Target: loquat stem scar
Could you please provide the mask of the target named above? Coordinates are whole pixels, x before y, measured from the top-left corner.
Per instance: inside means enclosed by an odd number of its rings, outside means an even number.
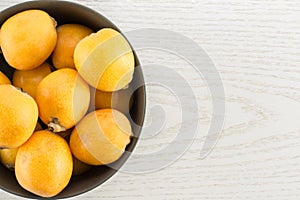
[[[66,128],[64,126],[60,125],[58,118],[52,117],[48,125],[48,130],[55,133],[59,132],[66,131]]]

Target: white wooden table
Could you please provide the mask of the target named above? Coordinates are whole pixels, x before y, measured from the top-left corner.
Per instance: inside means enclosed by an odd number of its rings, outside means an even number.
[[[216,66],[222,78],[226,95],[226,116],[222,134],[216,146],[209,156],[204,159],[199,159],[199,155],[210,120],[211,110],[211,100],[203,79],[192,78],[194,73],[192,68],[179,58],[168,53],[151,50],[140,52],[140,58],[143,63],[150,63],[154,60],[172,67],[180,72],[189,81],[196,92],[201,114],[199,119],[201,126],[199,133],[188,150],[179,160],[167,167],[150,173],[136,174],[120,172],[99,187],[74,199],[236,199],[240,200],[253,199],[290,199],[299,199],[300,192],[300,74],[300,2],[296,0],[248,0],[244,1],[236,0],[187,0],[183,1],[173,0],[143,1],[139,0],[78,0],[76,1],[97,10],[109,18],[124,32],[140,28],[159,28],[168,29],[182,34],[192,39],[205,50]],[[140,141],[136,151],[144,153],[155,151],[170,142],[174,136],[174,130],[170,129],[150,139]],[[164,91],[148,88],[148,102],[157,103],[168,106],[169,95]],[[0,5],[1,10],[7,7],[23,1],[15,0],[1,0]],[[0,190],[0,199],[18,199],[20,198]],[[151,117],[147,115],[146,124],[150,121]],[[167,119],[172,122],[172,116]]]

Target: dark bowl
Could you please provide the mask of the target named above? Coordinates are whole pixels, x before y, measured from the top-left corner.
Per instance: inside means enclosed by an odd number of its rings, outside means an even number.
[[[102,28],[107,27],[112,28],[121,32],[114,24],[105,17],[93,10],[82,5],[70,2],[64,1],[40,0],[42,1],[30,1],[15,5],[0,12],[0,25],[11,16],[19,12],[30,9],[40,9],[45,11],[57,20],[58,25],[68,23],[76,23],[85,25],[96,31]],[[71,197],[84,193],[102,184],[116,173],[126,161],[130,155],[130,154],[125,154],[117,161],[113,164],[113,168],[108,166],[96,166],[87,172],[81,175],[73,177],[67,187],[60,193],[54,197],[55,199]],[[136,145],[144,119],[145,111],[145,87],[143,86],[137,89],[134,93],[134,97],[132,109],[130,111],[132,122],[139,126],[133,126],[133,137],[130,143],[126,148],[126,151],[132,152]],[[39,199],[41,198],[23,189],[18,183],[13,173],[0,164],[0,188],[6,191],[23,197],[30,198]],[[0,58],[0,70],[4,73],[11,79],[14,71],[5,61],[1,53]],[[144,83],[144,80],[142,72],[140,68],[136,67],[132,84],[139,84]],[[139,67],[139,60],[134,52],[136,64]]]

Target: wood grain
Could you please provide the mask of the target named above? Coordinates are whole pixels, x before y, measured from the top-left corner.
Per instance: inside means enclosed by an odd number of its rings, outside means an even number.
[[[76,1],[95,9],[109,18],[124,32],[141,28],[162,28],[178,32],[192,39],[202,47],[214,62],[223,80],[226,96],[226,119],[222,135],[212,153],[204,160],[198,158],[210,120],[211,110],[211,100],[204,80],[196,76],[194,69],[181,59],[168,53],[151,50],[138,52],[142,63],[158,62],[174,68],[184,76],[192,86],[198,100],[200,113],[198,134],[189,150],[178,160],[166,168],[150,173],[137,175],[121,172],[99,187],[74,199],[235,199],[243,200],[250,199],[298,199],[300,192],[300,128],[299,124],[300,112],[300,55],[300,2],[296,0],[249,0],[245,1],[233,0],[222,1],[196,0],[178,1],[174,0],[154,1],[126,0],[78,0]],[[137,152],[144,153],[155,151],[167,145],[176,136],[176,128],[179,124],[176,101],[166,91],[153,87],[148,87],[148,105],[160,104],[167,107],[173,115],[168,118],[168,129],[158,136],[140,141]],[[14,0],[1,0],[0,10],[22,1]],[[0,199],[19,199],[1,190]],[[146,124],[150,122],[151,116],[147,115]],[[170,101],[175,105],[170,107]]]

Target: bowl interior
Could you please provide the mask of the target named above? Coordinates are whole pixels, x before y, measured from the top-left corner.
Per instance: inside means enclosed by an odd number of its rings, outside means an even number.
[[[32,1],[18,4],[0,12],[0,25],[11,16],[19,12],[30,9],[40,9],[45,11],[57,20],[58,25],[68,23],[76,23],[85,25],[96,31],[100,30],[101,28],[108,27],[120,31],[115,25],[106,18],[97,12],[84,6],[75,3],[63,1],[40,0],[42,1]],[[71,197],[88,191],[98,186],[103,183],[113,175],[125,163],[129,156],[129,154],[124,154],[119,160],[113,163],[114,169],[107,166],[96,166],[87,172],[81,175],[73,177],[72,178],[68,186],[58,195],[54,197],[55,199]],[[143,85],[135,91],[133,105],[130,114],[133,122],[140,126],[133,126],[133,132],[134,136],[131,141],[126,150],[130,152],[134,149],[141,131],[141,127],[143,123],[145,111],[145,89]],[[41,198],[23,189],[17,182],[14,173],[7,170],[4,166],[0,165],[0,188],[11,193],[28,198]],[[11,79],[14,71],[6,62],[1,53],[0,58],[0,70],[4,73]],[[132,84],[137,84],[144,83],[143,75],[140,68],[136,68]],[[134,52],[136,64],[138,66],[139,62]]]

